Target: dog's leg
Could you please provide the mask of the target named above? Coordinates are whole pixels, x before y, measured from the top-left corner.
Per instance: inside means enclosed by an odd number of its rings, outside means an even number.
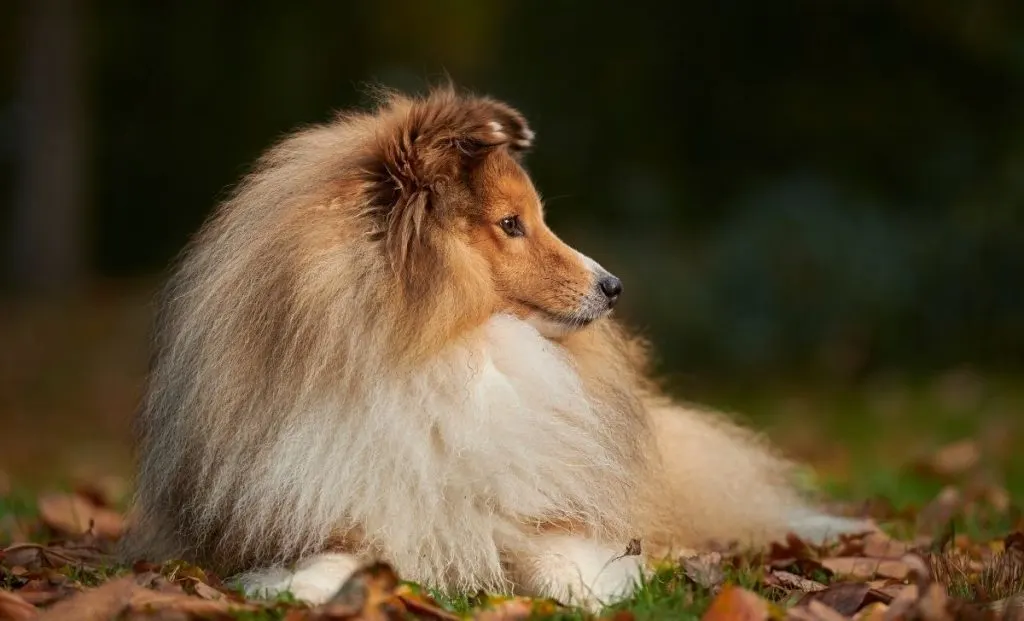
[[[344,583],[360,566],[360,561],[356,556],[342,553],[325,553],[303,559],[291,570],[281,567],[274,567],[245,573],[235,577],[232,582],[240,586],[251,596],[272,598],[284,592],[289,592],[297,599],[316,605],[323,603],[332,597]]]
[[[537,538],[529,551],[513,553],[511,557],[511,576],[517,591],[524,595],[552,598],[566,604],[580,606],[596,613],[603,607],[629,597],[635,591],[643,572],[642,556],[624,555],[626,545],[615,547],[577,535],[563,534],[546,534]]]

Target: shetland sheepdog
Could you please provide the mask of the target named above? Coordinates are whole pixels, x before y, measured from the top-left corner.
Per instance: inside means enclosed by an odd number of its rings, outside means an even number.
[[[312,604],[326,600],[364,562],[387,561],[404,578],[448,592],[493,591],[547,597],[592,609],[631,595],[652,553],[729,542],[758,546],[791,533],[813,540],[866,528],[866,523],[822,513],[791,484],[791,465],[759,437],[717,413],[675,404],[651,380],[645,345],[610,316],[624,285],[602,265],[561,241],[544,222],[544,205],[521,161],[535,138],[522,114],[505,103],[448,86],[414,97],[389,91],[373,110],[341,113],[331,122],[299,130],[270,149],[186,247],[159,299],[153,361],[144,404],[135,421],[138,461],[135,499],[122,554],[131,559],[186,559],[226,575],[254,594],[287,591]],[[626,553],[635,538],[645,553]]]

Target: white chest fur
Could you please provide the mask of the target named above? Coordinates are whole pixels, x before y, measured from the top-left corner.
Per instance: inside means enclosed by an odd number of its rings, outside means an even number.
[[[340,524],[357,524],[373,547],[409,579],[444,583],[455,589],[496,588],[502,582],[501,547],[521,536],[516,519],[574,517],[574,511],[599,511],[606,497],[601,481],[625,476],[608,447],[610,440],[599,416],[589,404],[579,378],[561,348],[541,336],[535,328],[512,317],[496,316],[475,332],[465,336],[416,373],[364,379],[365,390],[340,395],[301,418],[309,424],[295,425],[275,442],[272,479],[299,491],[294,520],[311,520],[323,538]]]

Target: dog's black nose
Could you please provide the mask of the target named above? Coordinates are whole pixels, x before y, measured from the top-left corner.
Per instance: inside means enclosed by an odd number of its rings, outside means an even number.
[[[608,275],[601,278],[598,283],[601,290],[607,298],[610,307],[614,305],[618,299],[622,291],[622,284],[619,279],[610,275]]]

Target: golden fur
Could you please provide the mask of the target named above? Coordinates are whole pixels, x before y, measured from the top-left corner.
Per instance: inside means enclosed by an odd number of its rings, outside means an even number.
[[[787,484],[788,464],[747,431],[716,414],[674,405],[647,377],[645,346],[607,316],[618,294],[608,271],[560,241],[544,224],[541,201],[519,161],[534,137],[522,116],[504,103],[440,87],[419,99],[391,93],[374,111],[347,113],[289,136],[269,151],[189,245],[160,299],[154,359],[146,401],[136,421],[139,462],[136,498],[123,554],[133,559],[185,558],[231,576],[251,589],[291,589],[313,602],[328,596],[360,561],[387,560],[405,577],[447,590],[508,589],[590,604],[627,595],[641,565],[636,557],[621,557],[630,538],[639,537],[647,549],[692,548],[717,540],[761,544],[792,531],[815,539],[863,525],[819,514]]]

